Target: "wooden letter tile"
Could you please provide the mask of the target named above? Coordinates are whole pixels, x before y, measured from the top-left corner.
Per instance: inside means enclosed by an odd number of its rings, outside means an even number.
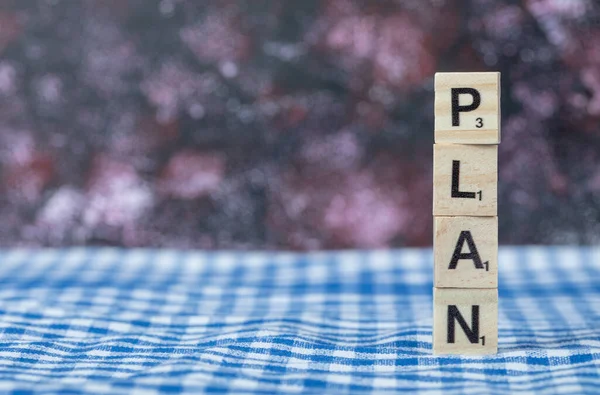
[[[433,349],[434,354],[492,354],[497,352],[498,334],[498,296],[497,289],[442,289],[434,288],[434,304]]]
[[[433,204],[433,216],[497,216],[497,145],[470,145],[434,144]]]
[[[434,217],[434,286],[440,288],[497,288],[498,270],[497,260],[498,252],[498,217]]]
[[[500,92],[499,88],[500,72],[484,72],[482,73],[436,73],[435,78],[435,143],[482,144],[500,144]]]

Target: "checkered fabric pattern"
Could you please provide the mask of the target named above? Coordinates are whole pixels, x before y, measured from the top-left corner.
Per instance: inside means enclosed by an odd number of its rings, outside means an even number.
[[[150,250],[87,249],[53,250],[8,250],[0,253],[0,393],[112,394],[133,393],[185,393],[222,392],[234,394],[299,393],[320,394],[417,392],[453,394],[564,393],[600,393],[600,248],[503,248],[500,253],[499,354],[491,356],[432,356],[431,351],[432,311],[432,251],[416,250],[301,254],[283,253],[211,253]]]

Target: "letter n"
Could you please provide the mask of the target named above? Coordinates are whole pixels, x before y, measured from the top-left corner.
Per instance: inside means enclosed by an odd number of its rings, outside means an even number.
[[[469,327],[456,305],[448,305],[447,326],[447,343],[455,343],[455,322],[458,322],[461,328],[471,343],[475,344],[479,342],[479,306],[475,305],[471,306],[472,311],[471,316],[471,326]]]

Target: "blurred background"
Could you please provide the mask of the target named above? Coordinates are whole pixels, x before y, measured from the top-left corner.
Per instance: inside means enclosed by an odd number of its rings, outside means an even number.
[[[432,239],[433,74],[437,71],[501,71],[503,128],[499,156],[499,212],[501,244],[592,244],[600,240],[600,2],[593,0],[294,0],[0,0],[0,246],[51,246],[100,245],[219,249],[321,249],[431,246]]]

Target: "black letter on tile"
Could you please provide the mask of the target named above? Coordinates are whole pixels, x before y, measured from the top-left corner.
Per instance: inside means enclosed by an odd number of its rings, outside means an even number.
[[[483,269],[484,267],[476,246],[470,231],[461,231],[453,253],[451,261],[448,269],[456,269],[458,261],[464,259],[468,259],[473,260],[474,264],[477,269]],[[466,241],[469,251],[468,253],[462,253],[463,246]]]
[[[452,198],[463,198],[476,199],[476,192],[465,192],[459,191],[459,187],[460,165],[460,161],[456,160],[453,160],[452,172],[451,195]]]
[[[476,89],[472,88],[451,88],[452,104],[452,126],[460,126],[460,122],[459,118],[460,112],[469,112],[474,110],[478,108],[481,102],[481,98],[480,94]],[[471,104],[466,106],[461,106],[459,103],[459,96],[462,94],[468,94],[472,96],[473,100]]]
[[[455,320],[457,321],[471,343],[475,344],[479,342],[479,305],[473,305],[472,308],[471,329],[467,324],[464,318],[460,313],[458,309],[455,305],[448,305],[447,324],[447,343],[455,343]]]

